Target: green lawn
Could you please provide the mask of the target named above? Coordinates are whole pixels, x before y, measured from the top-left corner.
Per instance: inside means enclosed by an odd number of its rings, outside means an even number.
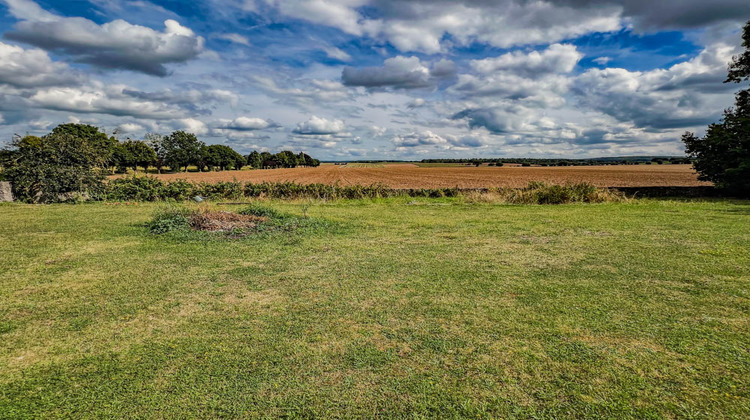
[[[621,204],[546,206],[514,206],[429,200],[398,199],[314,204],[307,211],[310,216],[334,221],[334,229],[227,240],[185,240],[149,234],[144,224],[159,205],[0,205],[0,418],[201,417],[247,417],[570,418],[750,418],[750,202],[697,202],[639,201]],[[302,215],[304,204],[271,203],[274,208]]]

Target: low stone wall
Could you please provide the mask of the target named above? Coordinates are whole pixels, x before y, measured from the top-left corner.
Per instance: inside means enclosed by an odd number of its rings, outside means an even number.
[[[14,199],[12,194],[12,190],[10,182],[0,182],[0,202],[12,202]]]

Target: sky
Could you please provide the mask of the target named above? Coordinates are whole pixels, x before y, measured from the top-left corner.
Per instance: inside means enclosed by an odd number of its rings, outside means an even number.
[[[43,135],[60,123],[75,122],[94,124],[121,139],[140,139],[147,133],[192,132],[208,144],[226,144],[240,152],[293,150],[326,160],[460,158],[483,157],[587,157],[685,154],[680,138],[686,130],[702,134],[708,124],[719,120],[740,86],[722,83],[732,56],[741,52],[740,28],[750,17],[749,0],[597,1],[569,0],[191,0],[0,0],[0,143],[8,143],[14,134]]]

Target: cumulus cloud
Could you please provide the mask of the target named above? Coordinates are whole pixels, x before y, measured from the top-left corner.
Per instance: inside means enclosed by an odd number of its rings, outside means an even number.
[[[214,102],[227,103],[234,105],[238,103],[239,99],[238,95],[227,90],[219,89],[206,89],[202,90],[194,89],[189,89],[176,91],[171,89],[167,89],[159,91],[147,92],[126,88],[121,92],[125,95],[135,98],[148,101],[168,103],[203,114],[210,114],[210,111],[204,108],[205,104]]]
[[[38,49],[24,49],[20,47],[0,42],[0,84],[6,84],[20,88],[73,85],[81,82],[84,77],[78,73],[69,68],[66,64],[52,61],[45,51]]]
[[[487,144],[487,140],[480,135],[458,135],[450,134],[440,135],[428,130],[396,135],[391,138],[391,142],[393,143],[397,150],[417,149],[428,150],[434,149],[441,150],[464,150],[482,147]]]
[[[323,102],[330,102],[343,101],[349,98],[349,93],[347,88],[338,81],[324,80],[320,80],[316,79],[310,80],[305,88],[287,87],[281,87],[273,78],[260,76],[254,76],[250,78],[255,84],[259,88],[268,94],[276,97],[279,101],[292,103],[300,105],[313,105]],[[284,81],[288,85],[292,86],[292,81]]]
[[[480,60],[471,60],[470,65],[478,74],[460,74],[457,83],[451,87],[452,91],[471,98],[479,98],[483,97],[533,101],[545,107],[558,107],[565,104],[564,97],[572,81],[569,75],[583,56],[574,45],[553,44],[543,51],[522,52],[518,51]]]
[[[207,125],[202,121],[192,118],[184,118],[172,122],[172,126],[177,129],[181,130],[197,135],[206,135],[209,131]]]
[[[434,64],[431,69],[421,62],[419,58],[413,56],[409,57],[398,56],[385,60],[382,67],[369,67],[361,68],[345,67],[342,73],[342,80],[344,85],[351,86],[365,87],[369,89],[382,89],[386,88],[401,89],[417,89],[434,87],[439,79],[454,76],[456,67],[448,60],[442,60]]]
[[[165,76],[169,73],[165,65],[173,63],[183,63],[198,56],[204,50],[204,39],[194,34],[192,30],[171,19],[164,22],[165,27],[163,31],[157,31],[147,27],[132,24],[120,19],[100,25],[88,19],[77,17],[60,17],[44,11],[35,3],[30,0],[6,0],[12,14],[21,21],[16,24],[13,31],[5,33],[5,38],[30,44],[43,49],[69,55],[76,61],[93,65],[100,68],[130,70],[157,76]]]
[[[120,133],[130,134],[140,132],[144,130],[144,128],[142,125],[134,123],[123,123],[118,126],[116,130]]]
[[[185,111],[176,105],[157,101],[135,98],[125,93],[129,88],[124,85],[105,85],[99,82],[93,82],[84,86],[72,87],[59,87],[43,88],[34,92],[28,99],[30,106],[45,109],[81,113],[86,114],[90,113],[153,119],[166,119],[179,118],[185,115]]]
[[[518,75],[530,78],[537,78],[544,75],[558,73],[568,73],[572,71],[583,56],[574,45],[566,44],[554,44],[541,51],[533,51],[529,53],[518,51],[511,52],[497,57],[471,61],[471,65],[476,71],[486,74],[508,71]]]
[[[644,72],[632,71],[620,68],[590,69],[575,79],[574,91],[580,104],[607,114],[622,122],[632,122],[640,127],[656,129],[686,128],[708,124],[716,118],[719,111],[723,108],[728,92],[736,87],[722,83],[726,73],[726,64],[736,51],[736,47],[723,44],[717,44],[706,48],[696,57],[688,61],[674,65],[667,69],[658,69]]]
[[[701,0],[662,1],[656,2],[646,0],[606,0],[598,3],[620,6],[624,17],[631,19],[639,29],[649,30],[660,29],[674,29],[693,28],[724,21],[742,21],[750,15],[750,3],[743,0],[715,0],[708,2]],[[581,8],[590,7],[591,2],[586,0],[562,0],[555,3]]]
[[[345,123],[341,120],[331,120],[315,116],[312,116],[309,120],[299,123],[293,132],[300,135],[333,135],[341,133],[345,131]]]
[[[641,30],[693,28],[724,21],[738,22],[750,15],[750,4],[744,0],[717,0],[710,2],[695,0],[654,2],[643,0],[603,0],[592,7],[592,2],[585,0],[532,1],[528,0],[467,0],[459,2],[448,0],[312,0],[244,0],[245,10],[260,12],[260,6],[271,7],[283,16],[337,28],[349,34],[360,36],[365,35],[386,41],[401,51],[418,51],[428,53],[443,52],[445,35],[450,35],[451,42],[466,45],[477,42],[504,48],[522,45],[544,44],[577,37],[588,33],[616,31],[631,23]],[[370,13],[361,13],[365,7]]]
[[[275,122],[253,117],[239,117],[232,120],[219,120],[218,128],[230,130],[243,131],[251,131],[262,130],[279,126]]]

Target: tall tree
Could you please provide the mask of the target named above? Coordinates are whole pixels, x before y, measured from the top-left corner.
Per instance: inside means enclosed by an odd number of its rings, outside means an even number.
[[[705,137],[700,138],[689,132],[684,135],[682,139],[686,146],[686,151],[690,157],[694,159],[694,167],[699,174],[699,179],[713,182],[719,187],[737,194],[750,196],[750,90],[744,89],[736,94],[735,107],[725,111],[721,122],[709,125]],[[743,29],[743,45],[746,49],[741,55],[735,56],[729,66],[726,83],[730,82],[739,83],[750,80],[750,20]]]
[[[252,151],[246,158],[247,164],[250,166],[254,169],[258,169],[262,167],[263,163],[263,159],[260,153],[256,151]]]
[[[72,134],[63,130],[59,130],[40,138],[32,136],[14,138],[11,144],[12,150],[4,164],[4,175],[13,185],[14,195],[21,201],[45,203],[63,201],[72,198],[71,193],[93,193],[102,186],[102,176],[97,167],[101,164],[101,151],[96,143],[88,141],[82,136]]]
[[[125,168],[132,168],[136,173],[138,166],[142,166],[146,171],[150,165],[155,163],[157,159],[155,151],[144,142],[135,140],[129,140],[122,143],[118,152],[118,166]]]
[[[156,155],[156,159],[154,163],[156,167],[159,174],[161,173],[161,169],[166,165],[166,152],[163,146],[164,137],[157,133],[146,133],[144,137],[144,141],[149,147],[153,149]]]
[[[201,159],[200,149],[206,145],[197,139],[194,134],[183,131],[176,131],[168,136],[165,136],[161,145],[164,149],[166,164],[171,167],[173,171],[179,171],[183,166],[186,172],[189,164],[198,164]]]
[[[97,167],[105,168],[115,165],[114,156],[115,152],[120,143],[112,136],[108,136],[98,127],[86,124],[72,123],[67,123],[59,125],[53,129],[51,134],[57,135],[64,134],[79,138],[91,145],[97,156]]]

